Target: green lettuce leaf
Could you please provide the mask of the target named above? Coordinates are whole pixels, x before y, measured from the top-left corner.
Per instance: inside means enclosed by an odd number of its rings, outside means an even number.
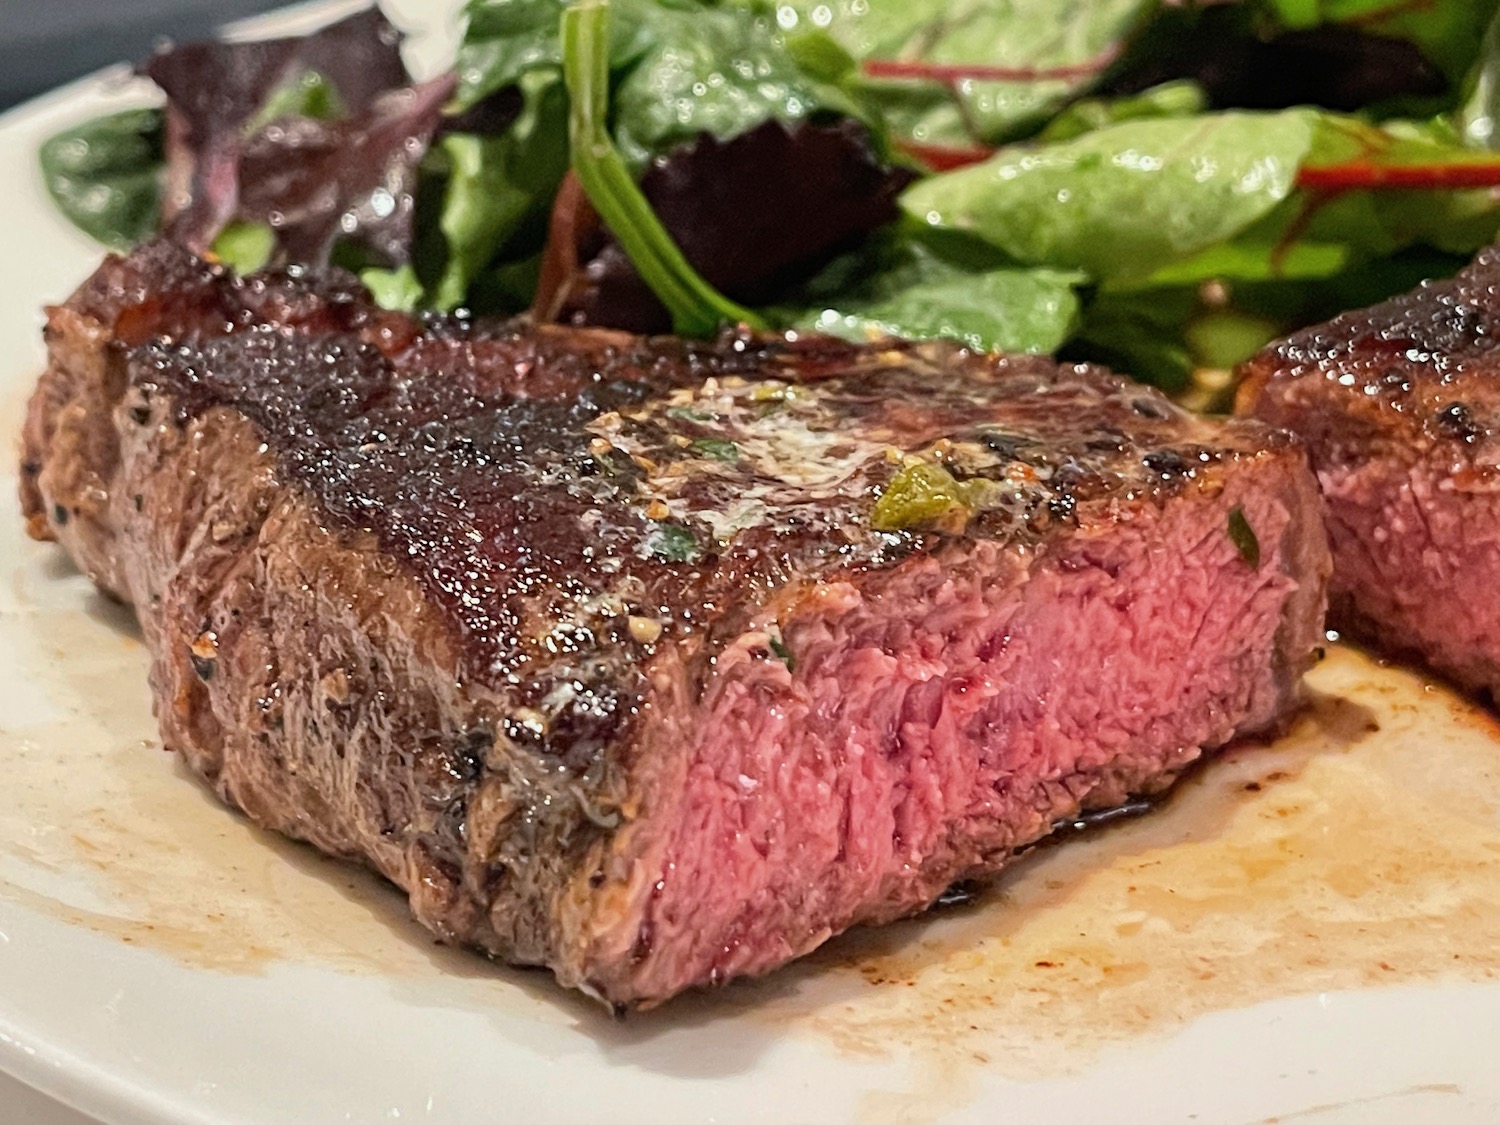
[[[801,311],[780,310],[776,318],[783,326],[826,333],[855,341],[893,335],[913,339],[955,339],[977,349],[1051,354],[1068,338],[1076,326],[1080,304],[1077,290],[1087,279],[1077,272],[1007,266],[988,246],[963,240],[923,241],[921,230],[897,229],[832,263],[800,293]]]
[[[794,30],[812,28],[830,35],[874,74],[861,85],[883,110],[894,130],[921,143],[951,145],[1000,142],[1032,131],[1100,78],[1123,43],[1157,7],[1155,0],[908,0],[898,3],[857,0],[785,0],[776,8],[782,25]],[[922,66],[944,68],[997,68],[1016,72],[1002,80],[989,80],[982,70],[963,78],[941,71],[923,76]],[[878,63],[909,65],[909,74],[881,72]]]
[[[1278,282],[1335,278],[1412,248],[1426,247],[1445,253],[1469,255],[1500,235],[1500,201],[1489,187],[1460,189],[1444,186],[1445,178],[1473,173],[1500,183],[1500,158],[1467,147],[1452,128],[1441,122],[1422,123],[1390,121],[1378,126],[1354,117],[1308,111],[1314,137],[1297,179],[1304,187],[1232,239],[1168,263],[1147,276],[1112,281],[1114,289],[1183,285],[1213,279]],[[1373,180],[1409,173],[1428,187],[1399,190],[1368,186]]]
[[[928,279],[894,291],[881,298],[862,300],[853,298],[795,321],[792,326],[857,341],[885,335],[917,340],[942,338],[959,340],[973,349],[1050,354],[1068,339],[1076,321],[1079,303],[1074,290],[1080,275],[1051,270],[1014,268]]]
[[[133,109],[94,119],[48,139],[40,149],[40,164],[46,188],[61,212],[80,230],[113,249],[126,250],[153,234],[158,226],[160,210],[160,179],[163,163],[163,112],[157,109]]]
[[[1458,131],[1465,144],[1472,148],[1491,150],[1500,149],[1500,12],[1490,22],[1483,40],[1480,55],[1470,76],[1464,101],[1455,115]]]
[[[1177,119],[1134,121],[1108,127],[1060,144],[1003,150],[984,163],[917,182],[903,195],[902,206],[917,221],[981,238],[1020,264],[1082,270],[1099,281],[1145,277],[1177,261],[1228,240],[1267,215],[1292,193],[1298,168],[1313,144],[1313,117],[1303,111],[1272,114],[1224,113]]]
[[[617,85],[613,109],[615,135],[625,158],[636,165],[707,133],[721,140],[731,139],[772,119],[789,126],[824,111],[860,116],[853,102],[832,87],[811,77],[796,60],[801,56],[788,50],[784,34],[770,13],[737,6],[687,5],[681,7],[637,4],[621,5],[616,18],[641,21],[643,39],[651,41]]]
[[[792,50],[773,6],[761,2],[715,3],[708,0],[613,0],[608,60],[612,79],[612,132],[624,158],[637,169],[649,158],[708,133],[722,140],[731,138],[773,119],[789,125],[824,111],[864,116],[858,106],[827,75],[828,70],[842,71],[850,62],[827,41],[802,41]],[[518,85],[524,76],[561,72],[563,54],[558,28],[567,0],[471,0],[466,8],[468,24],[458,55],[458,105],[466,109],[491,94]]]
[[[1375,126],[1356,118],[1325,114],[1316,117],[1314,143],[1301,174],[1302,182],[1323,195],[1315,199],[1310,215],[1294,221],[1306,240],[1343,243],[1367,258],[1388,255],[1413,245],[1425,245],[1453,253],[1471,253],[1493,240],[1500,231],[1500,204],[1492,187],[1462,188],[1447,180],[1469,172],[1500,183],[1500,157],[1468,148],[1445,122],[1418,123],[1394,121]],[[1410,173],[1427,188],[1359,190],[1360,176],[1395,175]]]
[[[1203,113],[1208,107],[1202,88],[1192,81],[1174,81],[1150,88],[1137,95],[1112,98],[1083,98],[1066,107],[1048,122],[1036,139],[1044,143],[1060,143],[1112,125],[1137,120],[1185,117]]]
[[[568,165],[567,102],[560,80],[545,73],[526,77],[526,108],[512,127],[498,137],[456,133],[443,137],[437,144],[449,167],[438,222],[446,250],[444,266],[423,304],[447,311],[465,302],[472,283],[514,237],[529,224],[543,224]]]

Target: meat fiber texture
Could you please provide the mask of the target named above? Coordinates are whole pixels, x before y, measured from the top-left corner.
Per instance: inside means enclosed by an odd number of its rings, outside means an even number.
[[[729,336],[708,345],[521,324],[424,323],[377,309],[352,281],[290,273],[234,278],[161,244],[106,263],[47,323],[50,358],[26,422],[22,501],[34,536],[58,540],[100,587],[138,608],[163,738],[228,802],[262,824],[372,866],[409,892],[413,914],[440,937],[553,973],[615,1006],[651,1006],[683,990],[771,970],[849,927],[921,912],[955,882],[991,876],[1060,824],[1164,788],[1203,752],[1276,725],[1293,704],[1321,631],[1327,560],[1315,483],[1297,446],[1258,422],[1210,422],[1101,369],[971,353],[955,345]],[[962,503],[925,493],[895,517],[876,502],[920,478],[959,490]]]
[[[1342,630],[1400,655],[1414,655],[1467,688],[1500,698],[1500,567],[1500,266],[1500,249],[1490,248],[1455,278],[1432,282],[1369,309],[1353,311],[1272,345],[1245,365],[1238,409],[1295,432],[1307,444],[1326,502],[1335,567],[1330,589],[1330,622]]]

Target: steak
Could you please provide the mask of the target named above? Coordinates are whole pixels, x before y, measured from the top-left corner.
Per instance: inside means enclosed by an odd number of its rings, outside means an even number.
[[[160,243],[107,262],[48,322],[49,361],[26,422],[22,501],[33,535],[59,541],[98,585],[139,610],[163,741],[253,821],[370,865],[408,891],[414,916],[442,938],[533,965],[616,1006],[652,1005],[684,989],[771,970],[849,927],[921,912],[954,883],[991,876],[1058,826],[1161,790],[1205,751],[1275,726],[1293,704],[1321,633],[1327,555],[1315,482],[1292,439],[1255,422],[1210,422],[1097,367],[972,353],[955,345],[727,335],[708,345],[557,327],[418,320],[378,309],[354,282],[293,271],[238,279]]]
[[[1244,365],[1238,409],[1295,432],[1307,445],[1326,501],[1328,530],[1335,564],[1330,590],[1330,620],[1337,628],[1394,652],[1414,655],[1467,688],[1500,698],[1500,607],[1492,595],[1500,583],[1500,305],[1500,249],[1490,248],[1455,278],[1433,282],[1368,309],[1350,312],[1270,346]]]

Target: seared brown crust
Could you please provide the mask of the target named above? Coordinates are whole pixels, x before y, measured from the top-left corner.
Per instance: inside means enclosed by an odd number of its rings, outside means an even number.
[[[1182,413],[1155,394],[1094,368],[975,355],[954,346],[727,339],[713,346],[511,326],[424,325],[373,308],[364,292],[336,281],[282,275],[233,280],[163,245],[106,264],[49,322],[50,360],[27,421],[23,503],[33,535],[58,539],[101,586],[140,608],[163,735],[227,799],[267,826],[372,864],[410,892],[417,917],[434,930],[623,1002],[652,1001],[717,973],[675,977],[649,943],[649,902],[666,818],[732,656],[781,668],[773,642],[817,625],[830,586],[861,587],[871,599],[932,557],[961,571],[975,554],[1110,569],[1112,529],[1208,514],[1212,557],[1234,558],[1222,517],[1228,503],[1267,512],[1265,594],[1280,607],[1271,668],[1245,666],[1238,710],[1212,716],[1210,745],[1276,721],[1292,700],[1316,639],[1327,561],[1302,452],[1254,423],[1223,427]],[[1059,818],[1165,784],[1199,749],[1169,741],[1132,764],[1098,760],[1016,803],[1036,805],[1015,827],[992,830],[980,854],[958,837],[886,896],[839,915],[832,928],[919,909],[955,877],[990,873]],[[872,530],[873,502],[911,455],[940,459],[958,479],[991,482],[988,499],[961,530]],[[788,957],[827,937],[815,927],[785,949]]]

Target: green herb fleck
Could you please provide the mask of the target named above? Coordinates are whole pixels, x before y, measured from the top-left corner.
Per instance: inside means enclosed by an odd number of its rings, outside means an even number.
[[[776,657],[785,664],[789,672],[794,672],[796,668],[796,660],[790,649],[786,645],[782,639],[777,637],[771,637],[768,642],[769,647]]]
[[[362,271],[359,277],[382,308],[407,312],[415,311],[420,305],[425,292],[425,288],[412,265],[408,263],[395,269],[371,268]]]
[[[770,380],[755,385],[750,392],[750,400],[757,403],[785,403],[803,397],[805,392],[797,386]]]
[[[714,420],[714,416],[706,412],[688,407],[672,407],[666,413],[669,418],[700,422],[709,422]]]
[[[718,439],[699,439],[692,442],[692,448],[712,459],[727,462],[736,462],[739,457],[739,450],[735,442]]]
[[[940,465],[920,461],[909,464],[897,473],[876,503],[871,519],[871,527],[878,531],[896,531],[956,524],[960,526],[966,522],[971,510],[964,486]]]
[[[1228,514],[1227,526],[1228,534],[1243,560],[1253,569],[1258,569],[1261,557],[1259,541],[1241,506],[1235,506]]]
[[[260,269],[266,265],[274,252],[276,241],[275,231],[266,223],[232,221],[221,231],[212,244],[213,254],[222,262],[240,274],[247,274]]]
[[[689,562],[697,558],[700,552],[699,544],[692,530],[680,524],[664,523],[657,527],[649,543],[649,548],[654,555],[672,562]]]

